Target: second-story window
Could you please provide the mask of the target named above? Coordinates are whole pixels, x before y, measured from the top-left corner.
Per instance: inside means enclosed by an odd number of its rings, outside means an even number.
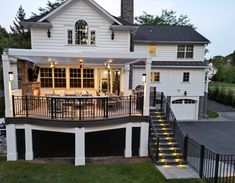
[[[155,56],[156,54],[156,45],[148,45],[148,51],[149,55]]]
[[[82,20],[78,20],[75,25],[75,44],[80,45],[87,45],[89,43],[88,36],[89,34],[88,29],[88,25],[86,21]]]
[[[160,72],[151,72],[151,77],[150,75],[151,79],[150,77],[151,82],[159,82],[160,80]]]
[[[185,59],[189,58],[187,59],[193,58],[194,46],[192,45],[178,45],[177,58],[187,58]]]
[[[73,43],[73,31],[72,30],[68,30],[67,33],[67,37],[68,43],[67,41],[68,45],[74,44]]]
[[[190,73],[188,72],[184,72],[183,75],[183,82],[189,82],[190,78]]]
[[[95,45],[96,43],[96,32],[95,31],[91,31],[90,34],[90,43],[91,45]]]

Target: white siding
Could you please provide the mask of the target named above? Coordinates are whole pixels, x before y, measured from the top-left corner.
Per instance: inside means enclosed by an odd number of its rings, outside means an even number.
[[[17,64],[16,63],[12,63],[11,65],[10,63],[10,71],[13,72],[14,78],[13,82],[12,83],[12,90],[17,90],[18,88],[18,77]]]
[[[111,40],[111,34],[110,27],[113,23],[108,20],[96,10],[85,2],[84,0],[78,0],[80,1],[75,1],[71,3],[66,7],[53,16],[49,20],[53,26],[51,29],[51,38],[47,38],[47,29],[33,28],[31,29],[32,45],[32,49],[63,50],[84,50],[88,49],[93,50],[119,51],[129,51],[130,46],[129,39],[129,31],[115,32],[115,36],[114,40]],[[74,27],[75,23],[80,19],[85,20],[88,24],[90,30],[96,30],[96,46],[85,46],[71,45],[67,45],[67,40],[66,34],[67,36],[66,28]]]
[[[154,72],[160,72],[160,82],[151,82],[151,86],[156,87],[158,92],[163,92],[168,96],[184,96],[184,92],[186,91],[187,92],[187,96],[204,96],[204,91],[205,71],[202,69],[155,69],[151,71]],[[142,80],[142,74],[146,72],[145,71],[144,69],[135,69],[133,75],[133,88],[134,88],[138,85],[143,85]],[[183,72],[189,72],[190,74],[190,82],[184,83],[183,80]]]
[[[204,55],[205,47],[202,45],[194,45],[194,54],[193,59],[177,59],[177,45],[157,45],[156,50],[156,56],[153,57],[153,60],[156,61],[204,61]],[[144,53],[144,54],[148,54],[148,45],[135,45],[134,48],[135,52]]]

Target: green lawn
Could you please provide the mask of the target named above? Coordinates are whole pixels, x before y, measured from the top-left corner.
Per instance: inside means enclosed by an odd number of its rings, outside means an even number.
[[[212,110],[208,109],[207,110],[207,114],[209,118],[215,118],[219,117],[219,114],[216,112]]]
[[[210,82],[209,85],[210,89],[211,87],[212,89],[217,87],[222,88],[222,87],[226,90],[233,90],[231,91],[235,92],[235,84],[233,83],[219,82]]]
[[[175,180],[167,181],[157,170],[151,163],[125,164],[99,165],[88,165],[81,167],[76,167],[72,165],[46,164],[35,164],[23,162],[7,162],[0,156],[0,182],[5,183],[40,183],[38,182],[47,183],[74,183],[72,182],[81,183],[133,183],[202,183],[202,181],[197,179],[191,180]]]

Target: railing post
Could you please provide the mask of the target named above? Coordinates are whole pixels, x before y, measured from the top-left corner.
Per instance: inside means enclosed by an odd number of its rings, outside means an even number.
[[[53,119],[54,118],[53,113],[53,98],[52,97],[48,99],[51,101],[51,107],[50,105],[51,109],[51,118]]]
[[[200,158],[199,171],[199,175],[201,179],[203,176],[204,162],[204,155],[205,147],[206,146],[202,145],[200,147]]]
[[[131,117],[131,111],[132,109],[131,104],[132,100],[132,96],[130,94],[129,99],[129,114]]]
[[[15,117],[15,98],[13,94],[12,97],[12,105],[13,113],[13,117]],[[3,105],[2,104],[2,106],[3,106]]]
[[[55,112],[54,117],[56,120],[57,116],[57,99],[55,97],[54,102],[54,110]]]
[[[182,150],[184,150],[183,154],[185,162],[186,160],[187,162],[187,158],[188,146],[188,133],[184,138],[184,149]]]
[[[216,158],[215,169],[214,182],[215,183],[219,182],[218,181],[218,176],[219,168],[219,164],[220,154],[216,154]]]
[[[153,90],[154,94],[153,98],[154,102],[153,100],[153,105],[155,108],[156,104],[156,98],[157,92],[156,91],[156,87],[154,87],[154,92]]]
[[[163,92],[161,92],[161,99],[160,108],[162,112],[163,109]]]
[[[79,102],[79,120],[83,119],[82,118],[82,107],[83,103],[82,105],[82,99],[80,97]]]
[[[159,140],[160,142],[159,137],[157,137],[157,141],[156,154],[156,161],[160,160],[159,159]]]
[[[25,99],[26,111],[26,117],[28,117],[28,96],[26,94]]]
[[[105,104],[106,108],[106,112],[105,117],[108,118],[109,116],[108,115],[109,109],[108,102],[109,98],[107,96],[106,102],[106,106]]]

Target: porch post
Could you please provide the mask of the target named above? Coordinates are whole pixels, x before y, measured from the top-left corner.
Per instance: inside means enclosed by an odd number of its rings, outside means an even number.
[[[16,135],[16,129],[15,124],[8,124],[7,126],[6,124],[6,129],[7,145],[7,161],[16,161],[18,158],[17,150]]]
[[[85,165],[85,128],[75,128],[75,166]]]
[[[2,56],[3,70],[4,86],[4,90],[5,106],[5,117],[13,117],[12,104],[12,100],[11,93],[12,89],[11,82],[9,77],[10,67],[10,60],[8,55],[8,51],[4,51]]]
[[[140,136],[140,144],[139,155],[140,157],[144,157],[148,156],[148,146],[149,130],[149,123],[147,122],[143,122],[141,123]]]
[[[32,130],[31,125],[25,124],[25,160],[33,160],[33,145],[32,134]]]
[[[125,158],[129,158],[132,157],[132,123],[128,123],[126,127],[125,142]]]
[[[146,80],[144,86],[144,114],[145,116],[149,116],[150,99],[150,80],[151,68],[152,60],[153,59],[150,58],[146,59],[145,71],[146,75]]]

